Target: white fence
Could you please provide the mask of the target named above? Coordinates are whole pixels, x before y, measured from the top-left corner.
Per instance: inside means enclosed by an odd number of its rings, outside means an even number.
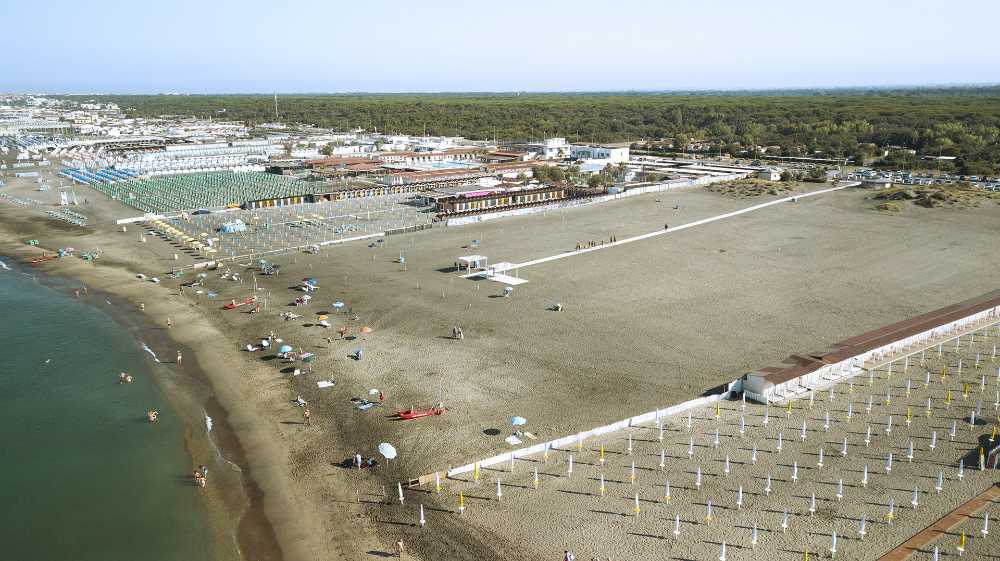
[[[672,406],[652,411],[624,419],[611,424],[541,443],[507,452],[448,470],[446,475],[449,477],[473,471],[477,465],[481,468],[508,462],[513,458],[519,458],[543,453],[548,450],[553,450],[561,447],[573,445],[591,438],[652,422],[658,425],[663,419],[683,413],[693,409],[706,406],[729,397],[734,384],[729,384],[726,391],[722,393],[698,398]]]

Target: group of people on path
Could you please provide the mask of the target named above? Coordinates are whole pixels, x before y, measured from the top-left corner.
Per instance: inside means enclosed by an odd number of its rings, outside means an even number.
[[[585,242],[579,242],[576,244],[575,251],[579,251],[581,250],[605,245],[605,243],[614,243],[617,242],[617,236],[611,235],[607,242],[604,240],[596,241],[592,240]]]

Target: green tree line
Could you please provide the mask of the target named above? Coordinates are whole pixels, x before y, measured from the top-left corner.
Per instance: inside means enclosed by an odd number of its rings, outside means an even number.
[[[743,147],[777,145],[785,156],[878,157],[883,146],[902,146],[918,151],[912,166],[920,165],[919,155],[957,156],[957,171],[984,174],[994,173],[1000,157],[1000,87],[898,90],[692,94],[417,94],[279,95],[278,100],[279,120],[341,130],[356,128],[394,133],[465,136],[469,138],[514,141],[560,136],[575,142],[614,142],[681,138],[686,141],[709,141],[722,150],[733,152]],[[273,97],[268,95],[116,95],[85,98],[117,103],[134,115],[152,117],[165,114],[236,119],[255,125],[275,120]]]

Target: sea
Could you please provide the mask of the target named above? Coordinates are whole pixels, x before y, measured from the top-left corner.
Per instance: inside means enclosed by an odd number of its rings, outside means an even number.
[[[208,561],[214,557],[206,505],[189,477],[195,466],[185,446],[185,426],[154,379],[165,366],[156,364],[138,339],[101,308],[111,304],[88,294],[77,300],[70,287],[37,280],[29,271],[4,262],[0,266],[0,444],[4,453],[0,465],[0,558],[15,561],[102,561],[125,560],[160,561]],[[149,423],[145,413],[152,408],[161,412],[158,422]],[[119,372],[132,374],[134,383],[118,384]]]

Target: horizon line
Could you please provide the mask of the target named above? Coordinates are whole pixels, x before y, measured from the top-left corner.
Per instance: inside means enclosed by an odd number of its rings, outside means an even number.
[[[941,90],[965,88],[984,89],[1000,87],[1000,82],[956,82],[944,83],[822,86],[798,86],[763,88],[711,88],[651,89],[590,90],[398,90],[289,91],[261,91],[175,92],[171,91],[121,92],[108,91],[100,92],[68,92],[50,91],[0,92],[4,96],[166,96],[235,96],[239,95],[256,96],[261,95],[274,96],[316,95],[339,96],[360,95],[495,95],[499,96],[609,94],[623,95],[642,94],[759,94],[793,92],[814,92],[912,90]]]

